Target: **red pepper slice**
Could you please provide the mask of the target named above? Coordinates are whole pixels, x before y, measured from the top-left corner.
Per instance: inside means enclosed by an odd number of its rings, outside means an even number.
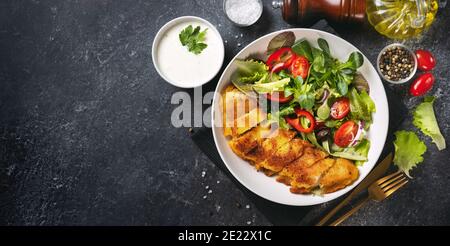
[[[282,70],[287,68],[291,65],[293,60],[296,56],[292,49],[288,47],[282,47],[270,55],[266,63],[269,67],[269,70],[275,73]],[[279,66],[274,71],[273,69],[276,65],[281,63],[285,65]]]
[[[286,103],[292,100],[293,99],[293,95],[291,95],[287,97],[284,96],[284,92],[275,92],[271,94],[265,94],[265,96],[268,100],[277,102],[282,103]]]
[[[313,132],[316,123],[314,118],[312,114],[307,111],[297,108],[295,109],[296,114],[296,118],[291,118],[287,116],[285,118],[288,124],[289,124],[297,130],[297,131],[305,133],[309,133]],[[301,119],[302,117],[306,118],[309,122],[309,125],[306,129],[301,123]]]

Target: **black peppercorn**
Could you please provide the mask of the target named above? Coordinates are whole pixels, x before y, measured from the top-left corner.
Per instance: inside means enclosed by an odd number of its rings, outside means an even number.
[[[391,47],[381,54],[379,61],[380,72],[383,76],[389,80],[396,81],[402,80],[407,78],[413,72],[414,58],[407,49],[400,46]]]

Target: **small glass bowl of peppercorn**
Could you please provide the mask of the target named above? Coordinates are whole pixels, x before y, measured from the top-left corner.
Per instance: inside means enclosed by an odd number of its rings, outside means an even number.
[[[377,68],[379,73],[383,79],[391,83],[398,84],[404,83],[408,81],[413,77],[416,72],[417,68],[417,62],[415,54],[409,48],[402,44],[396,43],[387,46],[383,48],[378,56],[377,63]]]

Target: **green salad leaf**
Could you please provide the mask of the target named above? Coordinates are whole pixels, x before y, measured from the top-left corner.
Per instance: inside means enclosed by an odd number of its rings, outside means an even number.
[[[290,78],[285,78],[277,81],[266,83],[262,83],[256,82],[258,83],[253,84],[252,88],[258,93],[260,94],[276,92],[277,91],[284,91],[284,87],[290,82]]]
[[[359,153],[355,152],[355,150],[351,148],[348,148],[344,150],[346,151],[330,153],[332,156],[337,157],[343,158],[356,161],[358,162],[362,162],[363,163],[367,161],[367,157]]]
[[[368,159],[368,154],[370,147],[370,142],[367,138],[363,138],[360,143],[353,147],[349,147],[341,150],[337,150],[337,151],[333,153],[333,151],[331,154],[332,156],[344,158],[354,160],[356,165],[359,166],[364,164]],[[334,150],[336,146],[332,146]]]
[[[362,66],[364,61],[363,55],[359,52],[355,52],[357,51],[351,53],[346,63],[342,64],[346,67],[349,67],[355,70]]]
[[[306,57],[311,63],[310,71],[306,80],[307,83],[314,83],[317,88],[322,87],[324,84],[337,91],[341,96],[345,96],[348,93],[350,86],[354,80],[357,69],[363,65],[364,59],[363,55],[359,52],[352,52],[346,62],[343,63],[332,57],[329,45],[325,39],[320,38],[317,40],[319,48],[313,47],[305,40],[301,40],[295,43],[292,49],[297,54]]]
[[[249,83],[251,84],[259,82],[260,83],[264,81],[267,78],[268,74],[268,67],[265,63],[257,61],[251,60],[237,60],[235,61],[236,69],[235,71],[232,75],[232,81],[238,81],[244,83]]]
[[[290,127],[286,121],[284,117],[295,113],[294,108],[289,106],[285,107],[284,107],[278,111],[272,113],[268,113],[268,114],[267,118],[269,123],[277,123],[280,128],[285,129],[290,129]]]
[[[267,54],[271,54],[278,49],[282,47],[290,47],[294,44],[295,40],[295,34],[291,31],[286,31],[288,32],[284,32],[280,33],[273,38],[272,39],[269,43],[267,49]]]
[[[253,84],[258,83],[263,83],[267,82],[269,73],[268,72],[268,67],[262,62],[251,60],[235,60],[234,63],[236,65],[236,69],[231,76],[231,82],[241,91],[245,93],[249,93],[249,92],[253,91]]]
[[[192,25],[188,26],[179,33],[179,39],[182,45],[187,47],[189,51],[193,53],[199,55],[207,46],[208,45],[204,43],[206,35],[207,29],[200,31],[200,26],[198,26],[194,29]]]
[[[317,112],[317,116],[322,120],[327,120],[329,118],[331,109],[330,108],[328,105],[328,100],[325,100],[325,101],[322,105],[318,107]]]
[[[322,50],[324,52],[328,55],[332,55],[331,54],[328,43],[327,42],[325,39],[319,38],[318,41],[317,40],[319,46]]]
[[[367,139],[363,139],[358,145],[354,147],[356,153],[357,153],[363,156],[367,157],[368,155],[369,150],[371,145],[369,140]],[[365,161],[357,161],[354,163],[358,166],[359,166],[363,165]]]
[[[418,137],[414,132],[401,130],[395,133],[396,138],[394,142],[395,149],[394,164],[409,177],[410,177],[409,173],[411,169],[415,167],[415,166],[423,161],[422,155],[426,152],[427,148],[426,146]]]
[[[358,91],[354,88],[353,87],[350,91],[349,95],[350,105],[350,113],[352,118],[355,119],[363,120],[368,123],[372,123],[372,113],[377,111],[376,110],[375,104],[373,101],[367,93],[367,92],[363,90],[359,94]]]
[[[298,41],[292,46],[292,50],[297,54],[306,57],[309,61],[313,61],[314,59],[313,54],[312,56],[312,51],[310,43],[305,39],[303,39]]]
[[[431,137],[433,141],[436,145],[439,150],[442,150],[446,148],[446,144],[445,139],[441,133],[436,119],[434,111],[433,104],[436,98],[431,96],[425,97],[424,101],[417,107],[413,114],[414,118],[412,123],[418,128],[426,135]]]

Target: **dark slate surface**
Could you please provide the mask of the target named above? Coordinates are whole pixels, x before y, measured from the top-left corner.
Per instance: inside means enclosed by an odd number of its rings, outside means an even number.
[[[109,1],[67,1],[11,0],[0,3],[0,225],[266,225],[271,224],[253,206],[250,202],[207,158],[192,142],[186,128],[172,128],[170,121],[171,111],[176,106],[169,103],[173,93],[181,90],[166,83],[156,74],[151,59],[151,45],[157,30],[168,21],[181,15],[198,15],[215,24],[226,41],[226,61],[230,60],[242,47],[261,35],[288,27],[270,7],[270,1],[265,1],[264,18],[252,27],[243,29],[232,26],[224,15],[219,0],[201,1],[139,1],[135,0]],[[450,176],[449,149],[439,152],[426,136],[419,134],[429,147],[424,163],[411,173],[415,178],[399,193],[383,203],[372,203],[344,223],[348,225],[417,225],[450,224]],[[448,40],[449,8],[442,10],[433,27],[422,39],[407,42],[415,48],[427,48],[437,55],[438,65],[434,73],[438,80],[431,93],[439,97],[435,105],[442,132],[449,140],[449,92],[450,44]],[[374,63],[378,51],[391,41],[382,37],[368,27],[359,30],[337,29],[341,36],[357,46]],[[407,85],[393,87],[410,109],[421,100],[407,96]],[[409,115],[402,128],[414,130]],[[215,82],[211,82],[204,89],[213,88]]]

